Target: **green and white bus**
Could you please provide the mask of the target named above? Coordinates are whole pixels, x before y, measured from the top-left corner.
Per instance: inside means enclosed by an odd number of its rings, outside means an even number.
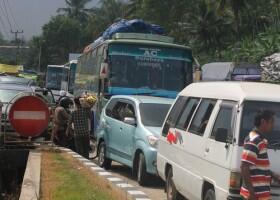
[[[193,82],[193,66],[192,68],[193,59],[192,52],[190,48],[182,45],[174,44],[173,38],[158,35],[131,33],[116,33],[112,38],[90,48],[78,58],[78,62],[76,76],[76,83],[77,89],[80,93],[84,91],[93,92],[97,94],[100,100],[105,100],[109,98],[113,95],[148,95],[172,98],[176,97],[177,93],[189,84]],[[97,106],[100,108],[103,106]]]

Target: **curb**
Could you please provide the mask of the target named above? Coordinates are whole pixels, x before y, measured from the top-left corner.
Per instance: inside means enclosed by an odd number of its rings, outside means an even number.
[[[100,167],[94,163],[92,161],[85,158],[69,149],[61,147],[59,147],[60,150],[72,155],[72,157],[76,159],[86,167],[90,169],[93,174],[94,172],[97,176],[101,177],[113,185],[114,187],[123,191],[134,200],[151,200],[144,192],[139,189],[139,187],[129,184],[122,179],[113,175],[113,174]]]

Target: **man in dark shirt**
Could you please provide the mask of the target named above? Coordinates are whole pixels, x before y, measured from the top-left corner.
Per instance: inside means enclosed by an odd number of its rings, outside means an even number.
[[[67,133],[68,133],[73,123],[75,146],[76,152],[86,158],[89,158],[89,121],[91,118],[91,113],[90,108],[83,108],[80,103],[79,97],[76,97],[74,100],[76,108],[72,113],[69,120]]]

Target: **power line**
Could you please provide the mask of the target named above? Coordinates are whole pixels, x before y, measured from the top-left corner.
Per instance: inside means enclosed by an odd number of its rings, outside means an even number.
[[[10,30],[13,30],[9,17],[7,10],[6,4],[4,0],[2,1],[2,5],[4,5],[4,10],[2,6],[1,7],[2,11],[3,9],[6,16],[7,21],[10,27]]]
[[[13,20],[18,30],[19,29],[20,29],[18,24],[16,20],[15,19],[14,14],[13,16],[13,12],[11,8],[10,4],[8,0],[6,0],[7,6],[9,10]],[[3,0],[4,2],[6,1],[4,0]]]
[[[2,25],[3,30],[2,33],[4,33],[7,38],[9,38],[9,33],[7,31],[6,26],[3,19],[2,18],[1,14],[0,16],[0,22]],[[1,7],[1,6],[0,5],[0,7]],[[2,10],[2,9],[1,8],[1,10]]]

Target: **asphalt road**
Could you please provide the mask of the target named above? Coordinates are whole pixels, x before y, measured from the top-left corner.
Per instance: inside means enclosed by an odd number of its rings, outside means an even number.
[[[112,162],[112,166],[110,170],[107,171],[111,172],[114,176],[121,178],[129,183],[130,184],[139,187],[140,189],[141,190],[146,193],[151,200],[166,200],[166,193],[164,192],[164,188],[165,184],[160,178],[155,176],[151,176],[148,185],[144,187],[140,186],[137,182],[136,177],[132,176],[132,171],[130,168],[118,163],[114,162]],[[96,159],[92,161],[96,163],[97,163],[97,159]],[[95,154],[91,154],[90,157],[93,157],[94,155]]]

